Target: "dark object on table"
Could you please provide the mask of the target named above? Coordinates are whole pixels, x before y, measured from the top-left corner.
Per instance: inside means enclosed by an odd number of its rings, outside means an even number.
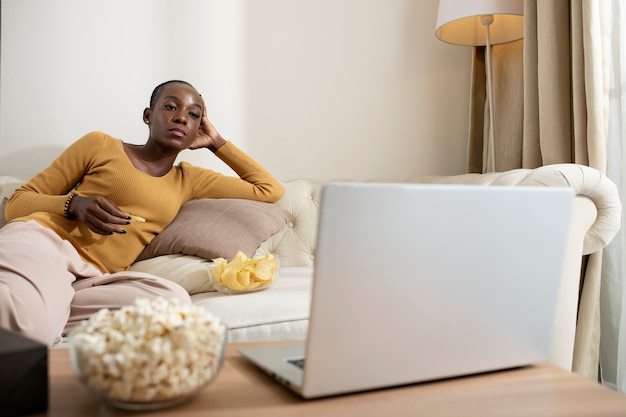
[[[34,413],[44,412],[48,410],[48,350],[47,346],[16,333],[0,328],[0,414],[5,417],[21,416]]]

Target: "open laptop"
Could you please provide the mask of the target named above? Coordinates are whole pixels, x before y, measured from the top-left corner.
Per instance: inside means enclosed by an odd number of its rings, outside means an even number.
[[[309,326],[306,341],[240,348],[239,352],[287,386],[306,398],[329,396],[486,372],[528,365],[548,358],[567,241],[574,191],[568,188],[330,182],[322,190]],[[306,357],[302,368],[298,367],[302,357]]]

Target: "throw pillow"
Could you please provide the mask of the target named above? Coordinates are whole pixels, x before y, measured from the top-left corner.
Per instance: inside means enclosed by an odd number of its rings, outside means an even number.
[[[220,257],[227,259],[233,258],[239,250],[251,257],[263,241],[282,229],[288,222],[293,220],[293,216],[277,204],[240,199],[200,199],[187,202],[181,208],[174,221],[152,240],[135,261],[140,261],[158,256],[172,254],[182,254],[198,256],[209,260]]]

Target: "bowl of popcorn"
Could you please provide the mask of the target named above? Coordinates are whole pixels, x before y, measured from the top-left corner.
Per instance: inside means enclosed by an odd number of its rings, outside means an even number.
[[[186,401],[212,381],[218,374],[223,364],[226,342],[226,326],[216,317],[199,306],[191,305],[182,305],[176,300],[157,299],[153,300],[139,299],[133,304],[114,311],[104,309],[94,314],[75,328],[70,334],[70,354],[74,373],[85,389],[112,406],[125,409],[142,410],[170,407]]]
[[[250,259],[242,252],[238,252],[234,258],[229,261],[223,258],[212,259],[215,265],[210,269],[210,275],[213,286],[217,291],[227,294],[239,294],[252,292],[267,289],[278,278],[279,262],[273,254],[269,253],[262,258]]]

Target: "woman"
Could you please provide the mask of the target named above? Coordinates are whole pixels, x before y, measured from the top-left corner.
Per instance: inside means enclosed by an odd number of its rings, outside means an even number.
[[[113,309],[130,304],[138,297],[175,297],[185,304],[191,301],[183,287],[158,277],[127,270],[146,245],[173,220],[183,203],[196,198],[241,198],[269,202],[276,202],[285,193],[281,184],[255,161],[220,136],[208,119],[202,97],[191,84],[173,79],[154,88],[149,107],[144,110],[143,118],[149,129],[149,137],[144,145],[129,144],[99,132],[92,132],[75,142],[48,167],[14,192],[6,206],[7,225],[0,230],[0,326],[51,345],[60,334],[66,333],[76,324],[101,308]],[[241,178],[227,176],[185,163],[173,165],[180,151],[187,149],[208,148],[235,171]]]

